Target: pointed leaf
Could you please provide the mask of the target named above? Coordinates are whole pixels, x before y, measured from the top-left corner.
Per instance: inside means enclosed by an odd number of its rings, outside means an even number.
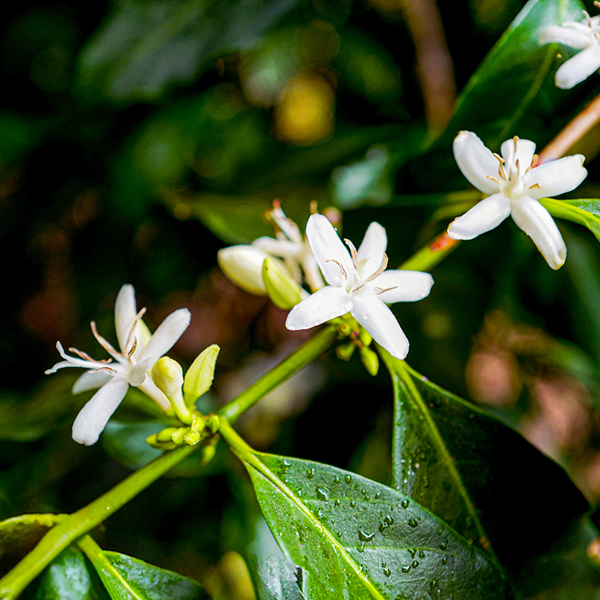
[[[188,408],[193,408],[197,399],[209,390],[213,381],[216,361],[220,350],[219,345],[213,344],[205,349],[194,361],[186,373],[183,386],[185,402]]]
[[[259,503],[275,537],[286,555],[306,571],[306,593],[312,600],[349,598],[353,600],[398,598],[413,600],[424,597],[498,600],[512,597],[502,573],[490,558],[421,506],[406,496],[386,486],[337,468],[309,461],[256,453],[239,443],[222,427],[221,432],[244,463],[251,477]]]
[[[552,216],[566,219],[580,224],[586,227],[591,231],[598,241],[600,241],[600,199],[557,200],[548,198],[538,200],[548,211]]]

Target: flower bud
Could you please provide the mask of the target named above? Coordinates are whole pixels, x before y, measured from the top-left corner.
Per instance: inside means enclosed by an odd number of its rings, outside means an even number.
[[[193,411],[196,400],[210,389],[214,377],[215,365],[220,349],[218,345],[213,344],[204,350],[194,361],[186,373],[183,385],[185,404],[191,410]]]
[[[151,371],[151,376],[155,384],[165,395],[169,401],[177,416],[182,422],[187,424],[191,423],[192,417],[191,411],[187,407],[183,399],[182,386],[184,382],[183,373],[181,366],[171,358],[165,356],[156,361]]]
[[[271,258],[264,259],[262,270],[262,275],[267,294],[273,303],[279,308],[285,310],[289,310],[292,308],[308,295],[305,291],[275,259]]]
[[[377,375],[379,367],[379,362],[378,355],[372,350],[369,347],[363,346],[359,348],[359,350],[362,362],[368,373],[373,376]]]
[[[219,265],[224,273],[232,282],[245,291],[255,295],[262,296],[266,295],[265,285],[263,279],[263,264],[265,260],[269,255],[264,251],[258,247],[247,245],[237,245],[219,250],[217,254],[217,260]]]

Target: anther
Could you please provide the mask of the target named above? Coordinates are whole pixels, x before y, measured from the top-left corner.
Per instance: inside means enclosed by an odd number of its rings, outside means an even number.
[[[142,308],[137,314],[135,318],[132,326],[130,330],[124,347],[124,351],[126,352],[129,359],[133,353],[127,350],[133,342],[137,347],[137,341],[134,336],[136,327],[138,323],[142,318],[146,312],[146,308]]]
[[[333,262],[337,264],[340,269],[343,276],[347,281],[348,277],[347,273],[344,268],[337,260],[333,259],[330,259],[325,261],[326,262]]]
[[[497,178],[489,175],[485,177],[496,182],[499,184],[501,184],[501,181]]]
[[[583,12],[585,16],[587,21],[588,27],[592,28],[593,26],[591,18],[589,14],[584,10],[581,12]]]
[[[377,287],[374,288],[374,290],[378,296],[386,292],[390,291],[394,289],[397,289],[397,286],[395,286],[388,288],[384,289]]]
[[[536,183],[532,185],[528,188],[530,189],[539,188],[537,189],[542,189],[539,183]]]
[[[517,151],[517,142],[519,141],[519,137],[518,136],[514,136],[513,138],[514,144],[514,148],[515,154]]]
[[[345,244],[346,243],[350,250],[354,267],[357,271],[358,269],[358,264],[357,251],[355,247],[352,242],[348,239],[344,239]]]

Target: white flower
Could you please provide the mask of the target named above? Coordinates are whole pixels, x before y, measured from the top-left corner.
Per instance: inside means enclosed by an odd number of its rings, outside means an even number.
[[[555,77],[556,86],[563,89],[570,89],[587,78],[600,68],[600,16],[590,17],[587,12],[583,11],[586,18],[586,23],[570,22],[564,22],[562,26],[552,25],[546,28],[540,37],[540,44],[559,43],[581,51],[561,65],[557,71]]]
[[[95,322],[91,323],[92,332],[100,344],[112,358],[96,361],[85,353],[73,348],[68,349],[78,357],[68,356],[58,341],[57,348],[63,360],[45,372],[49,375],[64,367],[78,367],[90,369],[75,382],[72,391],[78,393],[92,389],[100,388],[79,413],[73,425],[72,436],[76,442],[86,445],[94,445],[110,418],[125,396],[129,385],[137,387],[158,403],[165,412],[171,406],[166,397],[155,385],[148,372],[159,358],[168,352],[189,325],[191,317],[189,310],[180,308],[168,316],[151,336],[141,319],[146,309],[137,312],[134,288],[130,285],[124,285],[119,292],[115,305],[115,326],[121,353],[97,332]]]
[[[308,329],[349,312],[371,335],[375,341],[397,358],[404,359],[408,353],[409,342],[392,312],[385,303],[420,300],[428,295],[433,284],[431,275],[420,272],[397,270],[385,271],[387,264],[386,248],[387,240],[385,229],[376,222],[371,223],[358,250],[346,239],[347,249],[343,244],[329,220],[323,215],[316,214],[311,216],[307,224],[307,237],[317,262],[329,286],[322,288],[295,306],[289,314],[286,323],[287,328],[291,330]]]
[[[574,155],[533,167],[535,147],[533,142],[515,137],[504,142],[501,147],[501,156],[490,151],[473,132],[461,131],[454,140],[454,155],[459,168],[470,183],[483,192],[490,195],[462,216],[453,221],[448,228],[448,237],[461,240],[469,240],[496,227],[510,215],[518,226],[531,237],[551,268],[558,269],[564,264],[566,257],[566,247],[559,231],[548,211],[537,201],[541,198],[558,195],[573,190],[586,178],[587,172],[583,165],[584,155]]]

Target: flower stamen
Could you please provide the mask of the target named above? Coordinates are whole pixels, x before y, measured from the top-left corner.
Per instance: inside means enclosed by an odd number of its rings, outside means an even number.
[[[383,289],[379,287],[375,287],[374,290],[378,296],[384,293],[392,290],[397,289],[398,286],[394,286],[389,288]]]
[[[326,262],[333,262],[337,264],[340,269],[343,276],[346,281],[348,279],[348,275],[342,264],[337,261],[338,260],[333,259],[330,259],[325,261]]]
[[[137,340],[135,337],[135,330],[138,323],[144,315],[146,311],[146,308],[142,308],[137,314],[133,322],[132,326],[130,330],[125,344],[124,351],[127,352],[127,359],[131,358],[137,346]],[[132,343],[133,340],[133,350],[127,351],[127,347],[128,349]]]
[[[344,241],[349,248],[351,253],[354,268],[358,270],[358,262],[357,251],[355,247],[352,242],[348,239],[345,238]]]
[[[116,350],[109,342],[98,333],[96,324],[94,321],[90,321],[91,329],[94,336],[102,347],[116,360],[120,362],[123,357],[123,355]]]

